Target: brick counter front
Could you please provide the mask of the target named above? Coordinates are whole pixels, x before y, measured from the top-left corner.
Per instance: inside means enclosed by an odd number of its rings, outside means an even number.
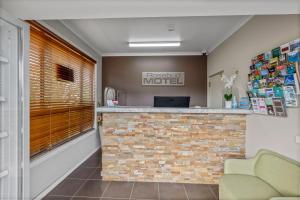
[[[102,132],[102,172],[103,180],[127,181],[163,182],[186,183],[196,183],[211,184],[218,183],[219,178],[223,172],[224,160],[228,158],[245,158],[245,139],[246,115],[240,114],[189,114],[167,113],[103,113]]]

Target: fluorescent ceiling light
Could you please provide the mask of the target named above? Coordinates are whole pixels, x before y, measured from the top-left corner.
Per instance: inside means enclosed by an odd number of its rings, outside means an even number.
[[[177,47],[181,45],[181,43],[179,42],[129,42],[129,47]]]

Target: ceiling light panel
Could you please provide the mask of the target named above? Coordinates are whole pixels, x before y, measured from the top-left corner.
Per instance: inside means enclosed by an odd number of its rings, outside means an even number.
[[[129,42],[129,47],[179,47],[181,44],[181,42]]]

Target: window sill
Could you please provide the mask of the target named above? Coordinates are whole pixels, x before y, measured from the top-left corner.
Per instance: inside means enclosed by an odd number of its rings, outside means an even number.
[[[94,134],[97,130],[94,128],[92,129],[91,129],[82,134],[77,135],[62,143],[61,143],[51,150],[45,151],[36,155],[31,158],[30,163],[30,168],[34,167],[44,162],[54,156],[64,151],[70,147],[89,137]]]

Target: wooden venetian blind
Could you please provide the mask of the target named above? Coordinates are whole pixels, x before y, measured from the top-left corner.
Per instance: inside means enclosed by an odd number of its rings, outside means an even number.
[[[31,26],[30,31],[30,124],[30,148],[31,156],[50,149],[93,128],[94,120],[94,71],[95,61],[90,58],[63,40],[34,21],[29,21]]]

